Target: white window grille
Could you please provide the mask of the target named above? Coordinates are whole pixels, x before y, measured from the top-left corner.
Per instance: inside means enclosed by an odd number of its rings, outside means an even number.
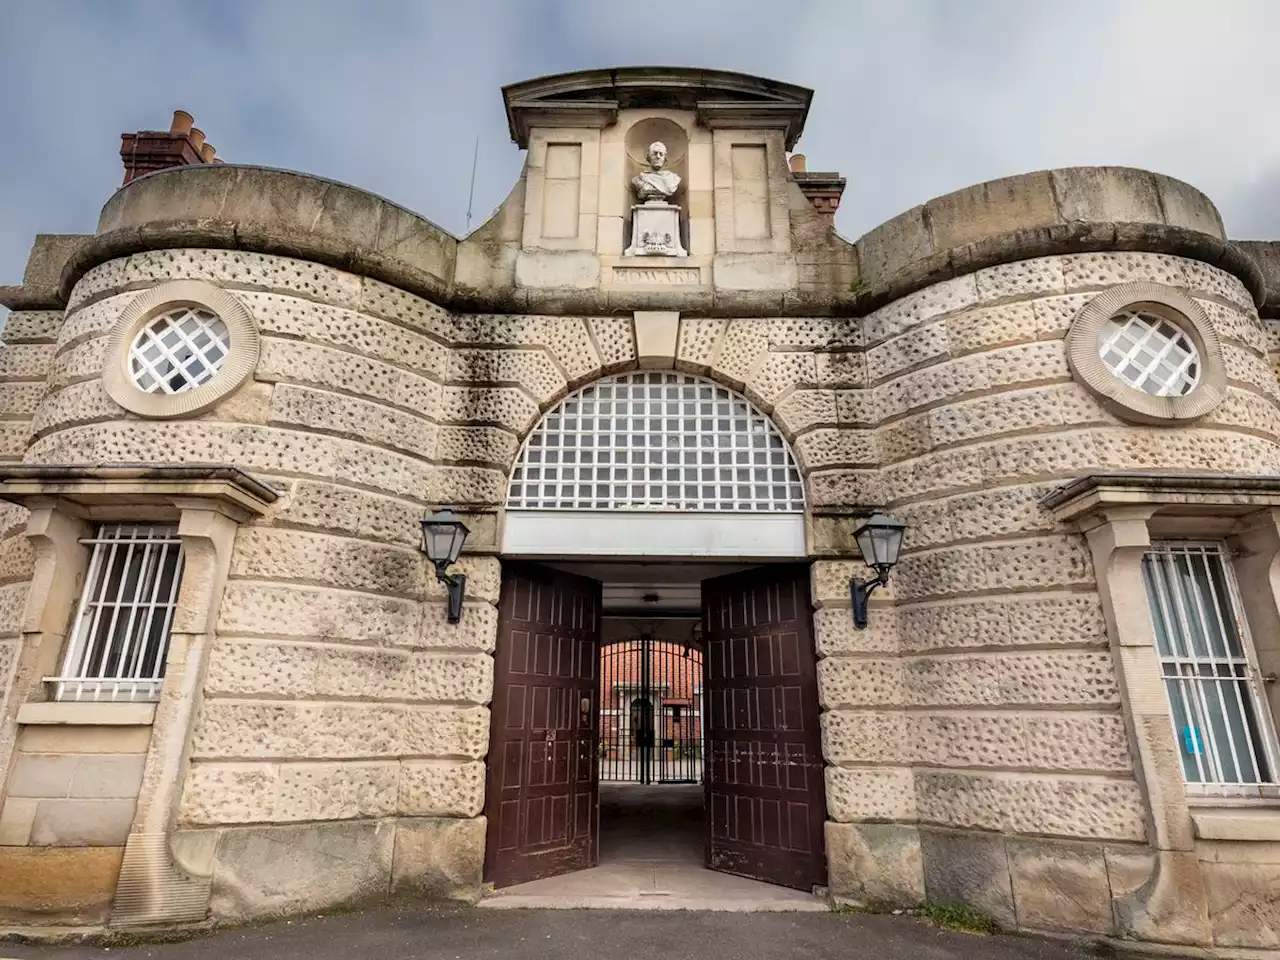
[[[1172,321],[1145,311],[1122,311],[1103,325],[1099,334],[1099,355],[1110,371],[1132,387],[1158,397],[1186,395],[1199,384],[1201,366],[1197,348],[1188,334]]]
[[[149,701],[157,699],[162,685],[171,627],[183,568],[182,544],[173,525],[100,524],[94,537],[82,542],[93,547],[84,586],[75,615],[60,677],[44,678],[53,685],[55,700]]]
[[[1186,782],[1194,792],[1274,795],[1277,769],[1275,732],[1260,685],[1257,666],[1224,543],[1164,542],[1154,544],[1142,561],[1143,576],[1155,630],[1156,644]]]
[[[135,385],[145,393],[177,394],[193,389],[210,380],[224,365],[230,350],[230,333],[223,320],[206,309],[185,306],[161,315],[142,327],[135,337],[129,351],[129,369]]]
[[[565,399],[531,434],[517,461],[509,487],[508,508],[519,509],[803,512],[802,484],[790,451],[772,423],[743,397],[706,379],[670,372],[642,372],[606,378]]]

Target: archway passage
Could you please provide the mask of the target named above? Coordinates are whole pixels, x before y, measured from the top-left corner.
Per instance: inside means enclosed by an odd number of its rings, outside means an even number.
[[[623,606],[634,585],[614,582],[616,563],[558,563],[555,567],[526,563],[504,565],[489,768],[487,879],[499,887],[622,861],[645,864],[657,877],[666,868],[696,866],[806,891],[826,883],[824,843],[825,799],[807,567],[796,564],[737,565],[733,572],[711,577],[718,565],[633,564],[667,581],[661,589],[677,598],[664,610],[659,595],[647,621]],[[639,622],[643,628],[619,637],[619,626]],[[595,610],[594,622],[571,611]]]

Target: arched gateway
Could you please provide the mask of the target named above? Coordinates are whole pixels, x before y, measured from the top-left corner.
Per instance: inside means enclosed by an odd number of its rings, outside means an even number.
[[[503,576],[486,809],[489,817],[485,878],[501,887],[585,868],[628,855],[631,842],[666,851],[685,843],[711,868],[804,889],[825,884],[823,776],[807,566],[772,561],[804,557],[804,497],[801,477],[787,444],[769,419],[744,397],[710,380],[675,372],[643,371],[605,378],[572,394],[546,415],[526,440],[511,474],[505,519]],[[700,808],[701,832],[687,829]],[[602,815],[600,780],[610,793]]]

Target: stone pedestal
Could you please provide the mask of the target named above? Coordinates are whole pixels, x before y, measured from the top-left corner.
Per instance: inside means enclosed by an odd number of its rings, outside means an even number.
[[[662,201],[651,201],[632,206],[632,241],[623,256],[647,256],[686,257],[687,253],[680,242],[679,206]]]

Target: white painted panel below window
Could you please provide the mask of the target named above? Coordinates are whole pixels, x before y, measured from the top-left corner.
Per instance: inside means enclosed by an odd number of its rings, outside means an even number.
[[[509,556],[547,557],[586,556],[686,557],[759,559],[780,558],[802,558],[806,555],[803,514],[773,514],[616,512],[551,510],[543,511],[507,510],[502,552]]]

